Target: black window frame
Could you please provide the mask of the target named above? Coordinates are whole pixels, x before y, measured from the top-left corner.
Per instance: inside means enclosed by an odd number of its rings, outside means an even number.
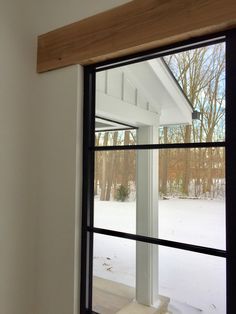
[[[156,49],[106,61],[101,63],[90,65],[84,67],[84,103],[83,124],[83,161],[82,220],[81,253],[81,279],[80,310],[80,314],[91,313],[95,313],[92,309],[93,256],[93,234],[95,233],[123,238],[175,248],[205,254],[222,257],[226,259],[226,268],[227,314],[236,314],[236,303],[234,293],[236,289],[236,229],[235,225],[236,219],[236,192],[234,188],[236,177],[236,149],[234,146],[236,143],[236,122],[234,121],[236,116],[236,29],[226,31],[206,36],[199,37]],[[224,147],[226,155],[226,225],[226,250],[222,250],[155,238],[98,228],[93,226],[94,210],[94,155],[96,151],[121,150],[161,149],[176,148],[195,148],[197,147]],[[168,55],[172,53],[181,52],[195,48],[197,48],[225,41],[226,57],[226,95],[225,142],[187,143],[134,145],[124,146],[95,146],[95,97],[96,89],[95,84],[97,72],[134,63]]]

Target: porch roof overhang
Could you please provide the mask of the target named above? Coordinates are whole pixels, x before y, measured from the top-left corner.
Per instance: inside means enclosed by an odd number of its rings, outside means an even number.
[[[155,126],[160,125],[160,126],[186,124],[191,124],[193,108],[167,65],[163,59],[159,58],[126,66],[119,68],[108,70],[106,74],[97,73],[96,111],[96,115],[100,117],[136,127],[147,125]]]

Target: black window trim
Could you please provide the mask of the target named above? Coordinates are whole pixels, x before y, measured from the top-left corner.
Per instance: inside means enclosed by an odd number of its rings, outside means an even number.
[[[234,293],[236,289],[236,192],[236,124],[235,120],[236,114],[236,29],[188,40],[179,43],[125,57],[115,59],[98,64],[90,65],[84,67],[84,109],[83,120],[84,124],[83,131],[83,185],[82,192],[83,196],[82,207],[82,227],[81,244],[80,309],[80,314],[91,313],[95,313],[92,309],[93,256],[93,234],[96,233],[139,241],[161,245],[184,250],[226,258],[227,314],[236,314],[236,305]],[[151,238],[144,236],[93,227],[94,163],[94,155],[96,151],[121,150],[158,149],[183,148],[194,148],[197,147],[225,147],[226,155],[226,250],[222,250],[160,239]],[[95,81],[96,72],[103,71],[109,69],[168,55],[174,52],[180,52],[213,44],[219,43],[225,41],[226,49],[226,101],[227,105],[226,116],[226,140],[222,142],[166,144],[158,144],[96,147],[94,139],[95,131]]]

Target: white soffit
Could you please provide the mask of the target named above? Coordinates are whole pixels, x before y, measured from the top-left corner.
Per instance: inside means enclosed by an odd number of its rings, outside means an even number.
[[[138,63],[97,73],[96,82],[97,89],[96,98],[96,113],[100,116],[121,122],[128,123],[135,126],[148,125],[157,125],[157,120],[159,125],[191,124],[192,120],[192,108],[167,66],[161,58]],[[136,96],[142,96],[148,105],[141,106],[134,94],[136,91]],[[130,90],[129,95],[124,92]]]

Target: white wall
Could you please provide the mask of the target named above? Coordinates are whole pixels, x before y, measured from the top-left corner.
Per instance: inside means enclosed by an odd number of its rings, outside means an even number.
[[[81,136],[76,139],[77,117],[77,88],[78,78],[82,81],[82,69],[76,66],[75,66],[38,76],[36,99],[34,111],[34,161],[34,184],[37,191],[35,195],[34,204],[36,211],[36,271],[37,275],[36,282],[36,313],[73,313],[74,283],[74,251],[75,247],[76,181],[76,141],[81,148],[82,144]],[[80,101],[78,108],[79,117],[78,121],[79,134],[82,134],[82,101]],[[82,174],[80,165],[82,158],[80,149],[78,169],[80,179]],[[80,183],[77,190],[80,190]]]
[[[17,1],[0,0],[0,7],[0,314],[28,314],[33,313],[34,293],[34,244],[33,209],[30,205],[30,169],[29,165],[31,152],[30,139],[30,98],[29,91],[32,87],[30,79],[32,62],[34,58],[32,46],[29,40],[30,36],[23,8]]]
[[[71,314],[76,307],[74,300],[74,280],[75,238],[77,233],[79,242],[80,229],[74,227],[79,225],[80,211],[76,213],[76,201],[80,210],[81,172],[82,149],[81,142],[82,133],[77,137],[77,129],[82,130],[81,112],[82,108],[82,68],[75,66],[40,75],[36,74],[36,36],[40,34],[128,1],[117,0],[39,0],[0,0],[0,144],[0,253],[0,314]],[[78,176],[76,185],[76,171]]]

